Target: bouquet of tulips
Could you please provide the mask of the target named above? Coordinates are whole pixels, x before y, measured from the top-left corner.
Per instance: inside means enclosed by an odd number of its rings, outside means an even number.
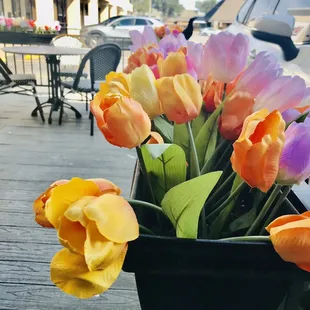
[[[139,233],[182,238],[223,239],[227,242],[238,241],[272,242],[277,253],[286,261],[294,263],[304,270],[310,271],[310,211],[300,214],[288,198],[292,186],[302,182],[310,176],[310,119],[308,115],[307,99],[310,93],[303,79],[297,76],[286,76],[274,56],[261,52],[250,63],[248,38],[242,34],[234,35],[227,32],[212,35],[205,45],[188,42],[179,31],[168,31],[160,40],[152,28],[146,27],[142,35],[138,31],[131,32],[132,52],[124,73],[110,72],[90,105],[99,129],[109,143],[122,148],[136,148],[140,172],[139,188],[142,200],[124,199],[118,186],[105,179],[84,179],[60,180],[53,184],[33,203],[37,222],[42,226],[56,229],[59,240],[64,247],[51,261],[51,280],[66,293],[82,298],[88,298],[103,292],[111,286],[121,271],[129,242],[138,238]]]

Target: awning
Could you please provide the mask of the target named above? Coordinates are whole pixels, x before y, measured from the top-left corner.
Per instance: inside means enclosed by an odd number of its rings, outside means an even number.
[[[226,0],[219,8],[215,13],[210,19],[209,22],[214,21],[228,23],[233,23],[235,20],[238,12],[245,1],[243,0]]]

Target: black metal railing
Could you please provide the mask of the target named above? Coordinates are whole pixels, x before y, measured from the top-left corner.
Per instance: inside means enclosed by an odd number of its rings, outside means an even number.
[[[48,86],[48,73],[46,61],[44,56],[34,55],[21,55],[3,52],[1,49],[5,47],[20,46],[39,46],[41,45],[27,44],[16,44],[0,43],[0,56],[2,58],[13,73],[22,74],[35,74],[36,76],[38,86]],[[126,65],[130,52],[128,49],[128,40],[120,38],[109,38],[109,43],[112,42],[119,45],[122,50],[122,56],[118,71],[122,71]]]

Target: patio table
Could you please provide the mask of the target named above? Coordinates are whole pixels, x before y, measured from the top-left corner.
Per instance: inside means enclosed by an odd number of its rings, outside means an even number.
[[[51,124],[52,122],[52,113],[60,108],[59,121],[59,125],[61,125],[62,121],[63,108],[68,108],[75,112],[76,118],[81,118],[82,116],[80,112],[71,105],[63,101],[60,95],[61,80],[60,75],[60,61],[59,56],[66,55],[85,55],[91,50],[87,48],[71,48],[67,47],[45,46],[21,46],[17,47],[6,47],[1,49],[8,53],[18,54],[25,55],[40,55],[45,56],[48,72],[48,77],[49,97],[47,101],[41,104],[42,108],[51,107],[48,119],[48,123]],[[33,116],[37,116],[38,107],[36,107],[31,114]]]

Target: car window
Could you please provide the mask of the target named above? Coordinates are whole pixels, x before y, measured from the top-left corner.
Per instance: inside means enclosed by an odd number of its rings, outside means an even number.
[[[113,23],[111,23],[111,26],[133,26],[134,24],[134,22],[135,20],[131,18],[127,18],[129,19],[124,19],[117,21],[116,21]]]
[[[310,0],[293,0],[295,1],[287,0],[281,0],[277,6],[276,9],[275,13],[278,14],[285,14],[289,13],[287,11],[288,9],[297,8],[295,9],[301,8],[305,8],[310,7]]]
[[[256,0],[252,9],[249,17],[246,22],[247,23],[248,23],[254,20],[258,17],[265,15],[273,14],[275,10],[278,3],[278,0]]]
[[[249,0],[245,2],[239,11],[237,16],[237,20],[238,22],[244,24],[246,20],[248,18],[246,18],[249,14],[254,0]]]
[[[143,26],[148,24],[146,20],[145,19],[141,19],[137,18],[135,24],[137,26]]]
[[[153,25],[154,24],[153,21],[149,20],[146,20],[148,25]]]

